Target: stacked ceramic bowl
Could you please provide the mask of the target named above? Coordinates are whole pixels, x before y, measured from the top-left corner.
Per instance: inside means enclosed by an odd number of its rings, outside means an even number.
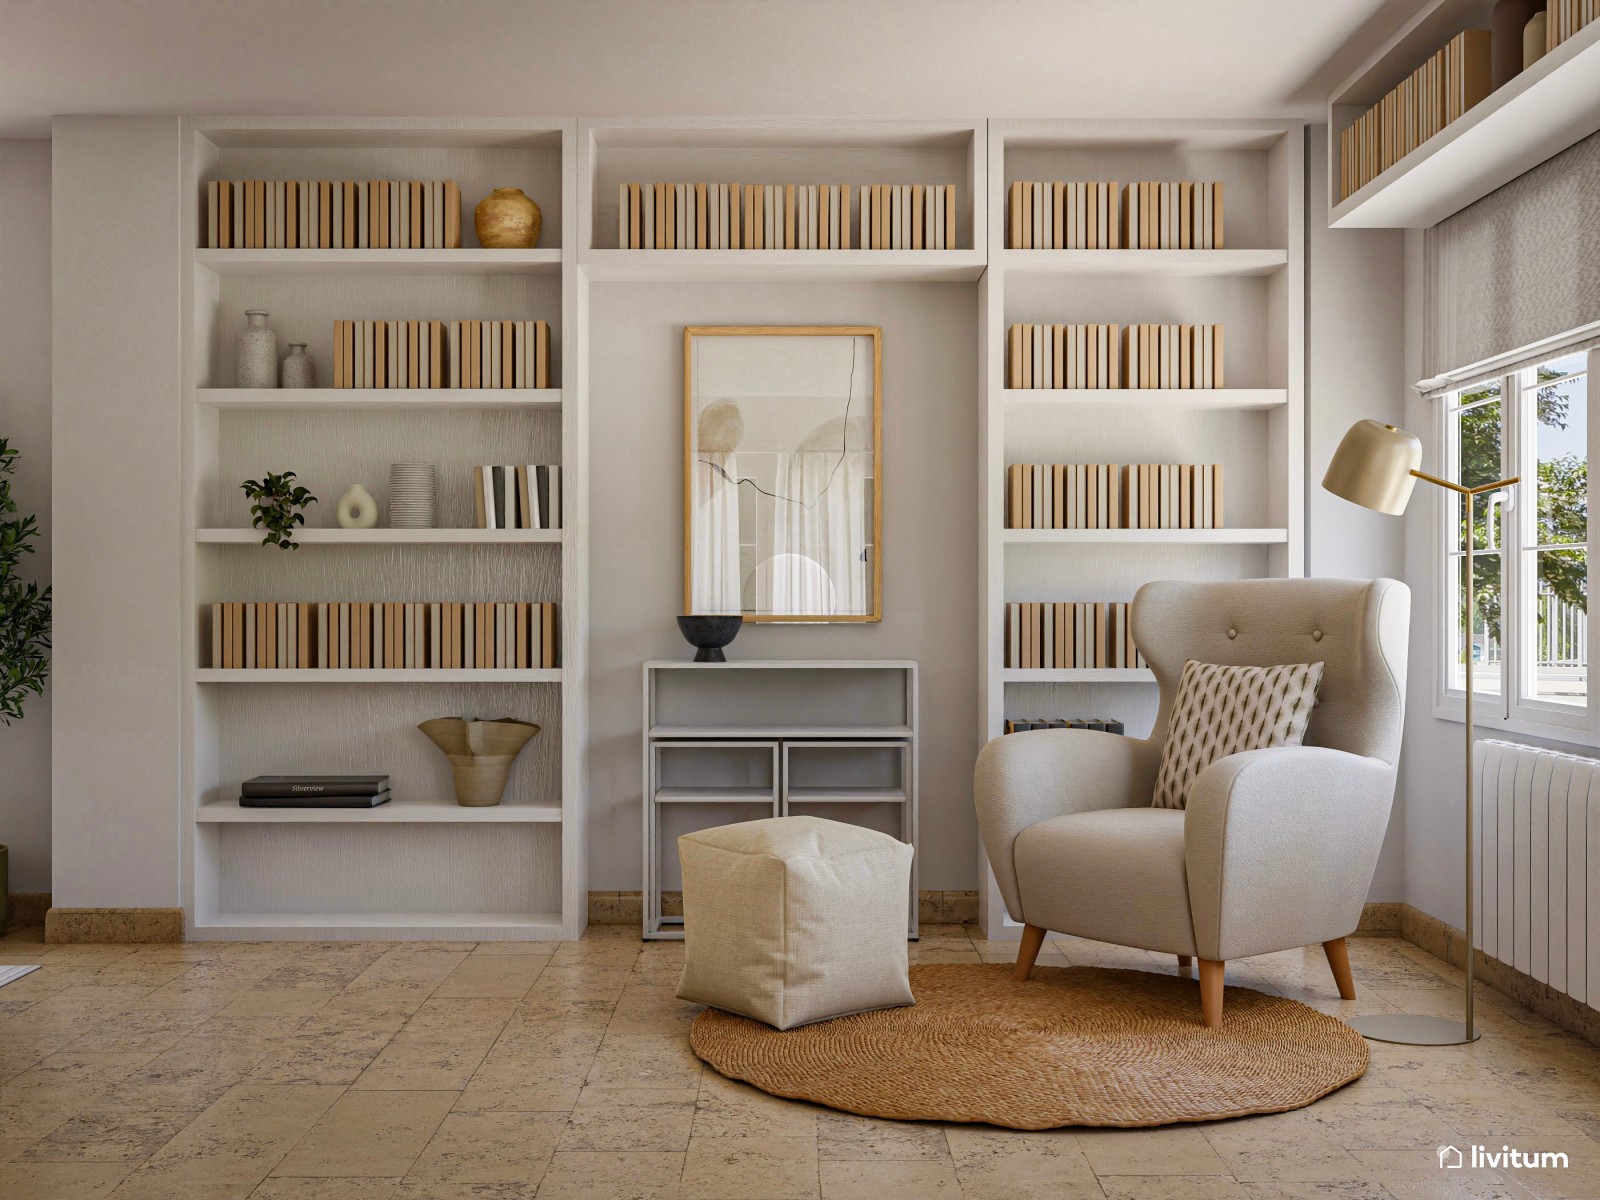
[[[398,463],[390,465],[389,484],[389,525],[393,528],[431,528],[435,525],[436,507],[436,479],[434,465],[425,463]]]

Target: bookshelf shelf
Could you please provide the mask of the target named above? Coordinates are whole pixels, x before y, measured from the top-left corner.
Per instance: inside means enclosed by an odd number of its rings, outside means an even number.
[[[1264,410],[1286,406],[1289,397],[1286,389],[1008,389],[1003,389],[1003,400],[1008,405],[1040,404],[1091,407],[1114,407],[1180,409],[1199,411],[1216,410]]]
[[[782,737],[792,740],[803,739],[868,738],[902,739],[912,737],[913,729],[907,725],[860,726],[786,725],[707,725],[682,726],[668,725],[653,725],[648,730],[648,737],[658,740],[688,738],[756,739]]]
[[[512,250],[465,248],[444,250],[196,249],[195,264],[218,275],[293,275],[316,276],[405,275],[560,275],[563,255],[559,249]]]
[[[411,913],[407,912],[347,913],[223,913],[194,922],[194,932],[202,939],[239,940],[284,940],[317,939],[382,941],[404,939],[456,941],[541,940],[564,938],[564,921],[560,912],[526,913]]]
[[[503,529],[447,528],[412,529],[373,528],[369,529],[312,528],[298,530],[295,535],[296,542],[307,546],[328,545],[421,545],[560,544],[564,532],[559,529]],[[261,531],[245,528],[200,528],[195,531],[197,544],[260,545]]]
[[[429,801],[393,801],[374,808],[245,808],[232,801],[217,801],[198,806],[195,820],[208,824],[293,824],[388,825],[414,823],[457,824],[461,823],[486,824],[556,823],[562,820],[560,804],[533,804],[503,803],[497,806],[471,807],[458,805],[452,800]]]
[[[555,410],[562,405],[562,389],[338,389],[334,388],[282,389],[196,388],[196,403],[201,407],[226,411],[267,411],[294,410],[382,412],[391,411],[426,411],[449,412],[508,410]]]
[[[1335,228],[1429,228],[1600,129],[1600,21],[1589,24],[1346,199],[1338,197],[1340,133],[1421,62],[1463,28],[1488,26],[1490,5],[1483,0],[1435,0],[1337,89],[1329,101],[1330,225]]]
[[[462,668],[314,669],[198,668],[195,673],[195,682],[202,684],[334,684],[353,683],[386,684],[436,683],[493,683],[558,684],[563,681],[563,669],[468,669]]]
[[[1025,250],[1005,249],[1002,260],[1008,273],[1022,275],[1207,276],[1216,277],[1269,275],[1283,270],[1289,262],[1289,251],[1281,249],[1166,250]]]
[[[1154,673],[1147,668],[1063,668],[1043,669],[1001,668],[1003,683],[1145,683],[1154,682]]]
[[[637,250],[599,249],[579,251],[579,265],[587,277],[595,281],[658,282],[768,282],[791,281],[878,282],[969,282],[979,279],[987,266],[982,251],[790,250]]]
[[[1007,544],[1034,544],[1053,543],[1062,544],[1205,545],[1270,545],[1287,543],[1290,532],[1285,528],[1225,528],[1221,529],[1004,529],[1000,539]]]

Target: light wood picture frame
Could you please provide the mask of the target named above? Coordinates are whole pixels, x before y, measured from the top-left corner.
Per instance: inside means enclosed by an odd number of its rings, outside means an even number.
[[[850,623],[881,622],[883,541],[882,328],[873,326],[691,326],[684,330],[684,614],[741,613],[747,622]]]

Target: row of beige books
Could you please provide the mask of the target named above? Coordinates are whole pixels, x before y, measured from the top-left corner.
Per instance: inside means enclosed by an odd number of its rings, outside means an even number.
[[[1546,53],[1553,50],[1600,16],[1600,0],[1546,0]]]
[[[461,191],[455,181],[353,180],[215,180],[207,182],[206,247],[241,249],[428,249],[461,247]]]
[[[1121,185],[1116,181],[1014,181],[1009,185],[1007,212],[1007,247],[1013,249],[1224,249],[1223,183],[1219,181],[1141,181]]]
[[[804,250],[851,249],[854,229],[857,247],[865,249],[948,249],[956,247],[956,202],[954,185],[860,185],[857,215],[853,220],[850,185],[702,183],[655,182],[619,184],[617,246],[626,249],[685,249]]]
[[[1006,604],[1005,667],[1021,669],[1132,669],[1148,665],[1133,643],[1128,602],[1014,602]]]
[[[471,320],[435,321],[335,320],[334,325],[334,388],[475,389],[550,388],[552,384],[550,325],[544,320]]]
[[[538,602],[221,602],[210,605],[210,664],[225,669],[530,669],[558,667],[557,605]]]
[[[1014,389],[1215,389],[1224,387],[1224,328],[1223,324],[1052,325],[1019,323],[1008,328],[1007,387]]]
[[[1489,95],[1491,88],[1491,35],[1488,29],[1471,29],[1458,34],[1340,133],[1340,198],[1350,196],[1448,126]]]
[[[1222,464],[1162,464],[1013,464],[1007,467],[1006,528],[1018,529],[1224,529],[1224,473]]]

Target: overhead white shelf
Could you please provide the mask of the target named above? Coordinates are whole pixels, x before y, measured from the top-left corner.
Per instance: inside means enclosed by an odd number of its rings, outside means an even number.
[[[462,248],[426,250],[386,249],[200,249],[195,252],[195,264],[218,274],[255,275],[459,275],[560,274],[562,253],[559,249],[506,250],[502,249]]]
[[[860,726],[785,725],[763,726],[707,725],[688,726],[652,725],[647,735],[654,739],[692,738],[697,739],[781,738],[791,740],[845,738],[873,738],[896,739],[909,738],[913,731],[909,725]]]
[[[592,249],[579,253],[579,266],[591,280],[637,282],[971,282],[981,277],[987,265],[982,250],[926,251],[844,250],[646,250]]]
[[[348,389],[326,388],[294,389],[201,388],[194,391],[197,405],[231,411],[315,410],[322,411],[389,411],[393,410],[456,411],[515,409],[519,410],[558,409],[562,403],[562,389]]]
[[[771,804],[775,798],[773,790],[769,788],[717,787],[660,787],[655,790],[655,800],[660,803],[726,803],[743,804],[748,803]]]
[[[561,683],[562,669],[433,669],[429,668],[391,669],[264,669],[199,668],[195,673],[197,683],[269,683],[455,683],[472,682]]]
[[[1170,250],[1146,249],[1070,250],[1007,249],[1001,252],[1007,274],[1023,275],[1124,275],[1162,277],[1183,276],[1265,276],[1286,269],[1289,253],[1283,249]]]
[[[502,804],[494,806],[461,806],[452,801],[394,801],[372,808],[268,808],[242,807],[234,800],[202,804],[195,814],[199,823],[256,824],[327,824],[482,823],[497,824],[559,822],[563,818],[560,804]]]
[[[536,940],[562,938],[563,926],[560,913],[408,913],[402,912],[346,913],[219,913],[207,919],[194,921],[193,932],[202,940],[286,940],[459,941]]]
[[[1149,668],[1064,668],[1044,669],[1004,668],[1001,673],[1003,682],[1008,683],[1139,683],[1154,682],[1154,674]]]
[[[1285,528],[1225,528],[1221,529],[1003,529],[1002,540],[1008,543],[1119,544],[1279,544],[1287,542],[1288,534]]]
[[[786,790],[789,803],[905,803],[908,797],[904,789],[896,787],[791,787]]]
[[[1131,406],[1195,410],[1264,410],[1288,404],[1288,391],[1284,389],[1007,389],[1003,390],[1003,399],[1008,404],[1046,404],[1080,406]]]
[[[400,528],[346,529],[334,527],[295,530],[295,540],[308,546],[333,544],[348,545],[444,544],[552,544],[561,542],[563,530],[557,529]],[[260,545],[262,537],[261,531],[247,528],[201,528],[196,530],[196,542],[207,544]]]
[[[1592,22],[1349,197],[1332,205],[1331,227],[1429,228],[1600,129],[1600,22]],[[1468,23],[1486,25],[1487,19],[1469,20],[1470,11],[1457,0],[1441,0],[1414,19],[1334,94],[1330,101],[1331,187],[1337,189],[1339,131]]]

